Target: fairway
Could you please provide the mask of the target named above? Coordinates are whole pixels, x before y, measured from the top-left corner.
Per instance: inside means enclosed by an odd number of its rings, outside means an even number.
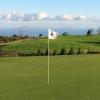
[[[100,100],[100,55],[73,55],[71,56],[51,56],[50,59],[50,85],[47,84],[47,57],[40,56],[39,58],[38,56],[36,57],[10,57],[0,58],[0,100]]]
[[[89,47],[90,50],[99,50],[100,52],[100,35],[96,35],[86,36],[87,35],[80,36],[82,35],[78,36],[77,35],[75,36],[62,36],[56,37],[58,38],[54,40],[50,40],[50,51],[54,50],[54,49],[59,51],[62,47],[64,47],[68,50],[71,48],[69,47],[74,47],[72,48],[76,49],[80,47],[83,51],[85,49],[86,51]],[[10,42],[4,45],[6,46],[2,47],[2,50],[5,51],[15,51],[19,52],[21,51],[23,52],[32,51],[30,52],[34,51],[38,51],[37,50],[39,47],[42,51],[43,50],[47,49],[48,45],[48,40],[46,39],[27,39],[29,40],[25,39],[27,40],[18,41],[14,42]]]

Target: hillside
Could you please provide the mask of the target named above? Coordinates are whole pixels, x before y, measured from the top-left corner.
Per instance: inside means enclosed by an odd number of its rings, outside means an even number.
[[[54,40],[50,40],[50,49],[52,50],[56,49],[58,50],[62,48],[62,47],[66,47],[64,48],[68,49],[71,47],[74,47],[76,50],[79,46],[81,49],[88,49],[88,48],[92,50],[100,50],[100,35],[94,35],[90,36],[64,36],[66,37],[62,36],[61,36]],[[48,44],[48,43],[47,39],[28,39],[30,40],[25,40],[9,43],[7,43],[2,49],[5,51],[30,51],[37,50],[39,48],[43,50],[47,48]]]

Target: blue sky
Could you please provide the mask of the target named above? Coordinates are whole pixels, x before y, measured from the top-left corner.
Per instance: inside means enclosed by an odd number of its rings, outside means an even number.
[[[100,17],[100,12],[99,14],[100,8],[100,0],[0,0],[0,12],[9,12],[14,11],[27,12],[27,13],[29,12],[34,13],[41,12],[45,12],[51,15],[66,14],[64,13],[71,14],[83,14],[83,15],[91,17],[91,16],[96,17]]]
[[[61,20],[56,21],[52,20],[51,24],[52,26],[63,27],[83,27],[81,28],[88,27],[96,27],[100,26],[100,0],[0,0],[0,20],[2,24],[0,24],[0,27],[5,26],[9,26],[28,25],[26,21],[30,21],[32,26],[34,25],[34,27],[44,27],[48,25],[48,21],[43,22],[39,21],[37,22],[32,19],[51,19],[51,16],[56,19],[66,19],[66,21],[65,22],[61,22]],[[23,22],[20,22],[20,20],[24,20],[25,21],[24,25]],[[12,12],[17,12],[17,14],[12,14]],[[83,21],[84,18],[85,20],[85,16],[88,20],[86,20]],[[5,15],[1,13],[9,13]],[[28,15],[26,14],[30,13],[33,15]],[[24,13],[24,15],[19,13],[19,12]],[[40,14],[37,14],[38,13]],[[14,22],[15,21],[17,22]]]

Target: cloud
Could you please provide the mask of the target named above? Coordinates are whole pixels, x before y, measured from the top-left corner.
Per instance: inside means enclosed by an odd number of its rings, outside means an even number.
[[[52,16],[47,15],[49,14],[43,13],[36,13],[38,14],[34,14],[33,18],[39,20],[47,20],[52,19]]]
[[[49,16],[49,15],[43,12],[37,13],[33,14],[35,13],[25,13],[13,12],[11,13],[0,13],[0,21],[27,21],[42,20],[86,20],[86,16],[80,15],[70,15],[66,14],[61,16],[56,16],[52,17],[54,16]]]
[[[24,13],[21,13],[14,12],[10,13],[0,13],[0,20],[9,21],[21,21],[24,17]]]
[[[61,15],[59,16],[55,16],[55,19],[60,20],[86,20],[86,16],[80,15],[70,15],[66,14],[62,16]]]

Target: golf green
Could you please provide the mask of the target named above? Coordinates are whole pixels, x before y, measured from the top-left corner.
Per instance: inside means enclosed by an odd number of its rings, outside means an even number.
[[[39,56],[41,57],[8,57],[0,58],[0,100],[100,100],[100,55],[74,55],[70,56],[50,56],[50,83],[48,86],[47,79],[47,71],[48,66],[47,61],[47,57]]]

